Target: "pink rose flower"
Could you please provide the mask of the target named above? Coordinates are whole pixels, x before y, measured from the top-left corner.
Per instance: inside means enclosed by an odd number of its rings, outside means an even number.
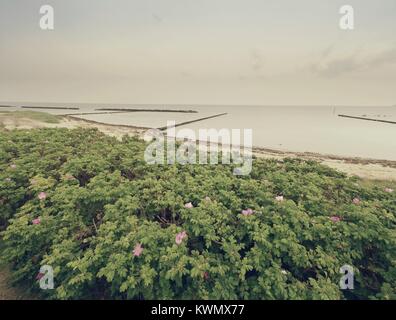
[[[36,277],[36,280],[41,280],[45,274],[40,272],[39,272]]]
[[[337,216],[334,216],[330,217],[330,219],[331,221],[337,223],[335,222],[340,222],[341,220],[341,218]]]
[[[284,197],[282,196],[279,196],[275,197],[275,200],[279,202],[280,202],[284,201]]]
[[[39,218],[33,219],[32,222],[33,225],[39,225],[41,222],[40,216]]]
[[[44,192],[40,192],[38,196],[39,200],[45,200],[47,196],[48,195]]]
[[[176,235],[175,241],[177,245],[180,245],[185,237],[187,237],[187,233],[184,231],[181,232]]]
[[[203,278],[206,280],[210,279],[209,278],[209,274],[206,270],[203,274]]]
[[[385,188],[385,192],[389,193],[393,193],[395,191],[393,189],[389,188]]]
[[[353,201],[354,204],[357,205],[361,203],[359,202],[361,202],[359,198],[354,198]]]
[[[249,208],[245,210],[242,210],[242,215],[247,216],[251,215],[255,212],[251,209]]]
[[[189,209],[193,208],[193,205],[190,201],[188,204],[187,202],[184,206],[184,207]]]
[[[134,248],[133,253],[134,256],[139,257],[143,251],[143,249],[140,243],[137,243]]]

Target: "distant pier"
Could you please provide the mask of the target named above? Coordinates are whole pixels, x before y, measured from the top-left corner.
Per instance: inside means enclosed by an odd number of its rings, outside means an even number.
[[[76,113],[66,114],[62,114],[62,116],[74,116],[91,115],[95,115],[112,114],[129,113],[128,111],[110,111],[106,112],[88,112]]]
[[[35,106],[21,106],[21,108],[28,109],[45,109],[62,110],[80,110],[80,108],[76,107],[51,107]]]
[[[127,108],[129,109],[123,108],[100,108],[94,110],[101,111],[107,111],[126,112],[161,112],[184,113],[198,113],[197,111],[193,110],[187,110],[167,109],[139,109],[133,108],[135,109]]]
[[[396,124],[396,122],[394,121],[384,120],[368,118],[362,117],[354,116],[339,114],[338,116],[340,117],[356,119],[361,120],[371,121],[378,122],[394,124]]]
[[[218,114],[206,117],[193,120],[180,123],[174,125],[176,126],[173,127],[177,127],[189,124],[214,118],[222,116],[227,115],[227,113],[220,113],[222,114]],[[162,131],[167,129],[168,127],[166,126],[165,127],[161,127],[156,129],[162,130]]]

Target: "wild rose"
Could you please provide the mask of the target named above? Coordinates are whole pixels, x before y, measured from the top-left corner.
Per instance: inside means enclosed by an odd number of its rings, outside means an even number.
[[[280,202],[284,201],[284,197],[282,196],[276,196],[275,199],[276,201]]]
[[[385,192],[389,193],[393,193],[395,191],[393,189],[389,188],[385,188]]]
[[[206,280],[210,279],[209,278],[209,274],[206,270],[203,274],[203,278]]]
[[[32,222],[33,225],[39,225],[41,223],[41,219],[39,218],[35,218],[37,219],[33,219]]]
[[[45,200],[47,196],[48,195],[44,192],[40,192],[38,196],[39,200]]]
[[[249,208],[245,210],[242,210],[242,215],[247,216],[251,215],[255,212],[251,209]]]
[[[341,218],[337,216],[334,216],[330,217],[330,219],[331,221],[337,223],[335,222],[340,222],[341,220]]]
[[[189,209],[193,208],[193,205],[190,201],[188,204],[187,202],[184,206],[184,207]]]
[[[46,274],[39,272],[36,277],[36,280],[41,280],[44,276]]]
[[[143,251],[143,249],[140,243],[137,243],[134,248],[133,253],[134,256],[139,257]]]
[[[180,245],[185,237],[187,237],[187,233],[184,231],[181,232],[176,235],[175,241],[177,245]]]
[[[361,203],[359,202],[361,202],[359,198],[354,198],[353,201],[354,204],[357,205]]]
[[[16,169],[17,166],[15,164],[11,164],[10,167],[12,169]]]

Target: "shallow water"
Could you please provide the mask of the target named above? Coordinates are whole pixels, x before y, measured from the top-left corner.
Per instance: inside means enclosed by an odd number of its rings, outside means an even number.
[[[228,115],[226,116],[188,125],[188,127],[197,130],[202,127],[207,128],[253,128],[253,145],[275,149],[302,152],[306,151],[343,156],[355,156],[369,158],[396,160],[396,124],[384,123],[337,117],[338,114],[346,114],[356,116],[366,115],[373,118],[381,115],[380,119],[396,121],[396,108],[363,108],[355,107],[341,108],[321,107],[246,107],[242,108],[229,108]]]
[[[84,112],[99,112],[94,108],[121,108],[168,109],[195,110],[199,113],[192,113],[144,112],[86,115],[81,116],[82,118],[106,123],[130,125],[148,127],[161,127],[166,125],[167,121],[173,120],[180,123],[226,112],[227,115],[178,127],[177,129],[190,128],[196,132],[200,129],[219,129],[223,128],[234,129],[253,129],[253,146],[299,152],[307,151],[342,156],[353,156],[379,159],[396,160],[396,124],[376,122],[337,117],[341,114],[378,119],[396,122],[396,107],[338,107],[308,106],[216,106],[168,105],[164,106],[152,105],[128,105],[50,104],[26,103],[22,105],[80,107],[80,110],[54,110],[22,109],[48,112],[54,114],[76,114]],[[15,108],[0,108],[0,110],[18,110]]]

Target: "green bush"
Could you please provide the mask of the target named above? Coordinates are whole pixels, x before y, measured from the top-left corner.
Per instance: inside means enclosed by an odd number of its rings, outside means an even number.
[[[255,159],[250,176],[234,177],[231,165],[147,165],[142,158],[146,143],[127,136],[120,141],[93,130],[41,129],[28,131],[0,131],[0,223],[3,229],[3,259],[12,264],[14,280],[28,285],[46,298],[71,299],[91,298],[98,299],[339,299],[396,299],[395,194],[378,187],[361,183],[357,180],[317,163],[288,159],[282,161]],[[37,275],[41,265],[52,265],[55,276],[55,290],[38,290]],[[347,263],[355,268],[355,290],[345,291],[339,289],[340,267]]]

